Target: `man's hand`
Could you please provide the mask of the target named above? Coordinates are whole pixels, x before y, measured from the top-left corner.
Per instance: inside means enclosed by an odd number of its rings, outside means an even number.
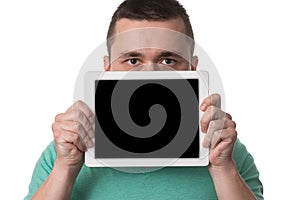
[[[79,173],[83,163],[83,154],[86,150],[87,147],[92,147],[94,144],[92,140],[94,133],[93,126],[95,118],[92,112],[85,103],[81,101],[77,101],[64,113],[59,114],[55,117],[55,121],[52,126],[57,157],[52,170],[50,174],[34,195],[32,199],[58,199],[56,200],[65,199],[70,199],[75,181],[78,174]]]
[[[210,147],[210,154],[209,156],[210,164],[208,168],[213,180],[218,197],[218,199],[227,200],[227,199],[234,200],[247,199],[252,200],[256,199],[254,195],[248,186],[245,182],[240,175],[234,160],[233,159],[233,151],[236,139],[237,139],[236,125],[232,118],[229,114],[224,112],[220,108],[221,102],[221,98],[219,94],[214,94],[204,99],[200,107],[200,108],[204,113],[201,119],[201,128],[202,132],[206,133],[202,146],[206,147]]]
[[[92,139],[94,136],[93,123],[94,125],[94,115],[87,105],[81,101],[77,101],[64,113],[59,114],[55,117],[55,121],[52,126],[53,134],[56,147],[57,157],[56,162],[65,167],[72,169],[81,169],[83,162],[83,154],[87,149],[87,147],[92,147],[93,143]]]
[[[202,132],[207,133],[202,144],[205,147],[211,147],[209,158],[210,162],[210,168],[218,167],[222,167],[227,168],[234,165],[234,162],[232,156],[234,145],[237,137],[237,133],[235,129],[236,125],[234,121],[232,121],[232,117],[227,113],[223,112],[220,108],[221,102],[221,98],[219,94],[214,94],[204,99],[200,107],[200,108],[204,113],[201,119],[201,128]]]

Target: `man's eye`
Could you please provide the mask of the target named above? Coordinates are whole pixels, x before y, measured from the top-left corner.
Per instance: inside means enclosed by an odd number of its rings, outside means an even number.
[[[126,61],[128,62],[127,63],[131,65],[134,65],[138,64],[139,60],[138,62],[138,59],[130,59]]]
[[[161,63],[165,65],[172,65],[176,64],[176,61],[172,59],[163,59]]]

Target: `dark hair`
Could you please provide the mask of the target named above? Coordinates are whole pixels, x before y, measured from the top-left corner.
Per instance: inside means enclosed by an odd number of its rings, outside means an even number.
[[[126,0],[122,3],[121,3],[113,15],[110,24],[107,35],[107,39],[113,36],[116,23],[119,19],[124,18],[136,20],[161,21],[166,21],[172,19],[181,18],[184,22],[186,34],[193,39],[194,39],[193,31],[190,22],[189,17],[184,7],[176,0]]]

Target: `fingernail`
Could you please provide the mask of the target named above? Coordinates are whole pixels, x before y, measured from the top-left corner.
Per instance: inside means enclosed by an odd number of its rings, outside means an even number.
[[[93,138],[95,134],[94,131],[95,130],[91,130],[89,131],[89,135],[92,139]]]
[[[206,109],[207,105],[205,104],[204,103],[201,107],[201,110],[204,111]]]
[[[202,144],[202,145],[204,148],[208,148],[209,146],[209,142],[206,140],[204,140]]]
[[[88,118],[90,119],[88,119],[90,123],[92,123],[93,125],[94,121],[94,117],[92,116],[90,117]]]
[[[201,131],[204,132],[205,131],[204,127],[201,127]]]
[[[94,146],[94,143],[92,141],[88,141],[87,143],[87,147],[90,148]]]

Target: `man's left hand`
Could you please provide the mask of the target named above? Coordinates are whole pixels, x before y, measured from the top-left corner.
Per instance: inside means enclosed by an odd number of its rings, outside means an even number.
[[[210,164],[209,168],[211,169],[216,167],[227,168],[233,166],[234,162],[233,157],[233,151],[235,142],[237,138],[236,123],[232,119],[231,115],[221,110],[221,96],[218,94],[213,94],[204,99],[200,107],[200,109],[204,112],[200,122],[202,132],[206,134],[202,144],[205,147],[210,147],[210,152],[209,156]]]

